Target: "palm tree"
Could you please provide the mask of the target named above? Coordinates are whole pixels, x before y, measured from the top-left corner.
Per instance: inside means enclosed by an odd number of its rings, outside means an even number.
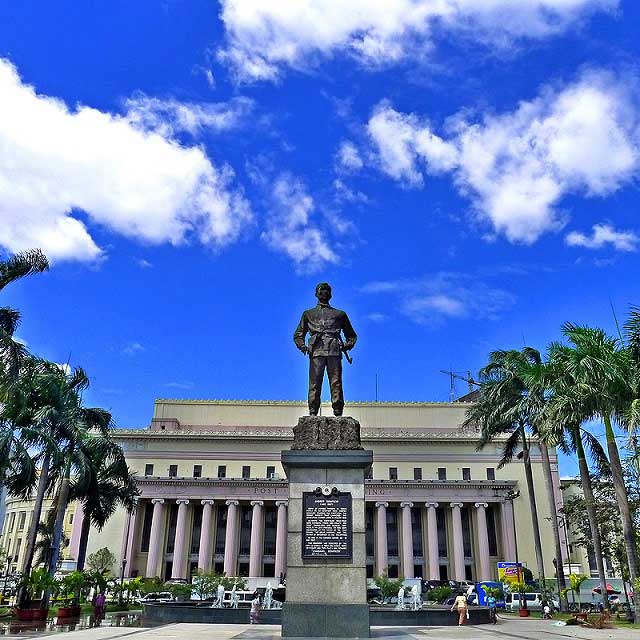
[[[578,326],[567,323],[563,327],[563,333],[569,343],[569,347],[564,353],[564,366],[576,383],[574,391],[576,415],[582,422],[599,418],[603,420],[612,479],[620,514],[631,580],[640,577],[640,566],[635,542],[634,527],[625,484],[623,470],[613,425],[614,420],[624,424],[626,412],[632,393],[629,383],[634,375],[633,358],[634,348],[627,349],[621,341],[606,334],[602,329]],[[640,593],[634,596],[636,606],[640,606]]]
[[[13,338],[21,316],[17,310],[7,307],[0,307],[0,400],[3,396],[2,390],[8,384],[15,381],[17,377],[21,359],[25,354],[25,347]],[[46,271],[49,267],[47,259],[41,251],[36,249],[15,254],[8,259],[0,260],[0,291],[13,282],[25,276]]]
[[[547,397],[547,404],[541,426],[546,441],[556,443],[563,452],[576,454],[591,534],[604,607],[608,609],[608,599],[606,585],[606,578],[600,533],[598,524],[591,476],[585,452],[585,443],[590,450],[591,456],[601,475],[608,473],[609,467],[607,458],[598,440],[588,431],[581,429],[580,404],[578,385],[567,365],[571,350],[567,346],[553,342],[548,349],[548,361],[532,369],[529,373],[528,382],[544,389]]]
[[[499,469],[511,461],[517,450],[521,447],[530,506],[538,576],[543,585],[545,580],[544,563],[535,492],[530,457],[529,437],[527,431],[531,423],[531,407],[527,400],[527,389],[521,377],[521,369],[528,356],[525,352],[498,350],[489,354],[489,362],[480,372],[480,398],[467,412],[465,426],[479,425],[481,436],[477,449],[481,449],[498,437],[509,434],[503,444],[502,457],[499,464]]]
[[[69,397],[78,392],[88,384],[86,374],[79,368],[68,373],[62,366],[43,360],[33,359],[29,378],[22,381],[18,388],[21,394],[14,394],[12,399],[15,405],[15,424],[19,426],[27,426],[38,434],[38,440],[32,444],[36,450],[36,457],[41,463],[33,513],[27,537],[24,560],[21,572],[28,575],[32,567],[43,503],[47,492],[51,492],[61,474],[62,462],[61,456],[62,446],[65,442],[64,434],[68,419]]]
[[[130,472],[121,448],[114,444],[113,450],[106,456],[96,456],[91,458],[91,471],[84,480],[77,479],[71,486],[70,499],[82,502],[83,510],[83,518],[78,550],[77,565],[77,570],[83,570],[86,557],[86,553],[91,524],[100,531],[120,504],[130,513],[135,509],[136,498],[141,493],[137,487],[135,476]]]

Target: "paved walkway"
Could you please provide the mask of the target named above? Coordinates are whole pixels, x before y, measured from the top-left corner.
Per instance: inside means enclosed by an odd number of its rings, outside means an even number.
[[[571,626],[558,626],[552,621],[509,619],[502,619],[497,626],[489,625],[461,627],[372,627],[372,638],[379,640],[398,640],[402,638],[420,640],[498,640],[502,638],[509,640],[562,640],[566,638],[580,640],[640,640],[640,631],[625,629],[610,629],[600,630]],[[267,625],[224,625],[190,624],[183,623],[151,628],[117,627],[102,627],[62,633],[61,640],[138,640],[280,640],[280,627]],[[13,636],[8,633],[5,637],[26,637],[22,634]],[[61,635],[55,633],[42,635]]]

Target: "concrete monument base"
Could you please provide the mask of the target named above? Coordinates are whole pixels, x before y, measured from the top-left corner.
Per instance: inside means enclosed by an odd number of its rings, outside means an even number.
[[[328,637],[361,638],[369,637],[369,609],[366,598],[366,565],[364,479],[372,463],[372,452],[360,449],[316,450],[282,451],[282,463],[289,480],[287,567],[287,596],[282,613],[282,637]],[[303,557],[303,494],[317,492],[318,488],[350,495],[352,520],[350,557]]]

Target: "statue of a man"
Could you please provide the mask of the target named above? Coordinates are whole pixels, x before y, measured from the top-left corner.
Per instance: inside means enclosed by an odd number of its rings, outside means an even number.
[[[333,412],[335,416],[341,416],[344,408],[344,399],[342,381],[342,355],[353,348],[357,340],[357,336],[345,312],[334,308],[329,304],[332,294],[331,286],[325,282],[317,285],[315,292],[318,302],[317,306],[303,312],[300,322],[294,334],[294,341],[299,350],[310,358],[308,402],[310,415],[318,415],[321,399],[321,393],[325,368],[329,379]],[[311,335],[307,345],[306,341],[307,332]]]

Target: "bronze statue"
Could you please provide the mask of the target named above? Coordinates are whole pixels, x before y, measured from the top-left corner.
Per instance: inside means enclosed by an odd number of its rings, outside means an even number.
[[[325,368],[329,379],[333,412],[335,416],[341,416],[344,408],[344,399],[342,381],[342,353],[351,362],[348,352],[355,346],[357,336],[346,313],[330,306],[329,302],[332,296],[331,286],[325,282],[317,285],[315,292],[318,302],[316,307],[304,311],[293,338],[298,349],[310,358],[308,401],[310,415],[317,415],[320,407],[322,386]],[[307,345],[306,341],[307,332],[311,335]]]

